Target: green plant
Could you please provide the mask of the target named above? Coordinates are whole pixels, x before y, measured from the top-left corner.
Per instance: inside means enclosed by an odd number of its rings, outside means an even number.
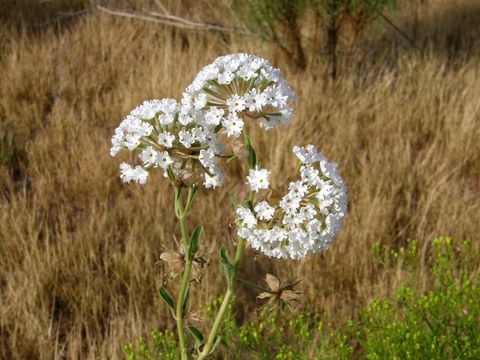
[[[367,359],[475,359],[480,357],[480,287],[478,283],[478,269],[473,266],[478,253],[467,240],[459,246],[455,246],[451,238],[438,238],[433,242],[431,252],[427,258],[427,262],[432,281],[432,289],[424,294],[418,292],[414,276],[400,286],[391,298],[377,300],[361,312],[358,322],[353,327],[353,336],[360,344]],[[412,249],[403,248],[390,254],[394,267],[401,260],[412,272],[411,260],[421,261],[416,250],[416,242],[412,242]]]
[[[438,238],[433,243],[428,256],[422,260],[415,241],[410,241],[406,247],[390,251],[380,246],[375,246],[374,256],[391,268],[401,268],[410,275],[405,282],[398,287],[393,295],[387,298],[375,300],[350,321],[336,324],[324,324],[318,314],[302,313],[288,315],[265,308],[244,324],[238,324],[234,319],[233,300],[229,304],[221,333],[223,346],[221,351],[228,359],[293,359],[297,360],[322,359],[350,359],[354,354],[356,358],[380,359],[478,359],[480,355],[480,293],[478,264],[474,264],[478,256],[478,251],[468,241],[457,247],[450,238]],[[178,352],[174,339],[167,332],[160,336],[156,332],[148,344],[141,338],[137,347],[130,343],[125,349],[130,359],[168,359]],[[432,290],[422,294],[416,290],[418,269],[422,267],[422,261],[426,261],[432,277]],[[219,299],[208,306],[207,314],[214,315],[223,300]],[[389,262],[385,263],[385,254]]]

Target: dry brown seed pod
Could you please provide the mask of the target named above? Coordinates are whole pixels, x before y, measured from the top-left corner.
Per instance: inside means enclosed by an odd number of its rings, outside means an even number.
[[[271,309],[278,307],[282,308],[285,306],[292,308],[294,308],[300,296],[301,292],[294,290],[294,286],[300,282],[299,280],[287,282],[285,285],[282,285],[280,279],[273,275],[267,273],[265,280],[268,286],[267,291],[262,292],[256,297],[259,299],[268,299],[267,304]]]

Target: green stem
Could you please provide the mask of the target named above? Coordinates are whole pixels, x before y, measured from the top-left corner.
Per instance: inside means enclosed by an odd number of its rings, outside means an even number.
[[[181,286],[176,305],[176,316],[177,330],[182,360],[188,360],[188,351],[184,329],[184,322],[183,305],[185,296],[189,285],[192,263],[190,258],[188,255],[189,239],[188,235],[185,209],[180,196],[177,200],[178,214],[178,218],[180,222],[182,239],[184,250],[185,266],[182,278]]]
[[[206,343],[196,360],[203,360],[208,356],[213,349],[219,328],[223,320],[223,318],[227,310],[231,299],[234,294],[235,286],[239,270],[245,249],[246,241],[242,238],[238,238],[236,252],[234,260],[234,273],[232,281],[227,283],[227,289],[219,310],[217,314],[211,329]],[[243,134],[245,146],[250,145],[254,151],[245,126],[243,129]],[[249,191],[247,200],[253,203],[255,195],[254,191]],[[250,168],[255,168],[257,164],[248,163]]]
[[[234,294],[234,289],[237,276],[238,272],[244,252],[245,248],[245,239],[238,238],[237,246],[234,263],[235,270],[235,274],[231,286],[228,286],[220,307],[211,329],[206,343],[202,351],[196,360],[202,360],[206,358],[210,353],[215,342],[219,328],[222,322],[227,309],[231,299]]]

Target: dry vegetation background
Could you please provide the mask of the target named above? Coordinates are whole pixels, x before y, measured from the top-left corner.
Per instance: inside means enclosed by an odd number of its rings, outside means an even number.
[[[62,2],[47,2],[35,7],[29,1],[7,2],[0,30],[0,358],[119,358],[123,344],[156,328],[171,327],[166,309],[157,297],[156,288],[162,281],[162,269],[156,265],[164,246],[170,247],[178,228],[172,210],[172,190],[159,173],[153,176],[145,187],[122,184],[118,176],[118,160],[109,157],[109,141],[114,128],[131,109],[145,99],[169,97],[178,98],[200,68],[219,55],[241,51],[263,56],[281,68],[298,97],[293,123],[274,132],[253,134],[267,165],[274,170],[273,183],[280,185],[293,166],[292,144],[316,143],[329,159],[336,160],[350,192],[350,211],[342,232],[330,250],[302,261],[272,261],[247,250],[244,269],[248,279],[259,281],[268,270],[284,278],[302,278],[303,308],[319,311],[326,320],[345,321],[372,298],[388,294],[397,281],[383,272],[371,259],[371,248],[375,241],[397,249],[410,238],[417,239],[426,252],[434,237],[448,234],[459,240],[480,240],[480,44],[475,42],[479,35],[480,5],[475,1],[429,1],[406,3],[393,19],[427,49],[422,55],[387,27],[377,27],[361,51],[345,61],[338,81],[329,81],[326,61],[319,57],[303,72],[297,72],[274,46],[249,37],[184,31],[138,21],[116,18],[95,12],[45,25],[50,11],[62,9]],[[233,214],[225,192],[242,185],[243,170],[237,166],[230,171],[232,179],[225,190],[200,193],[194,219],[206,227],[205,245],[214,248],[221,242],[233,248],[228,224]],[[213,253],[206,280],[194,289],[198,303],[207,303],[220,294],[222,281],[218,276],[217,253]],[[240,297],[238,321],[251,315],[253,292]],[[202,14],[205,2],[178,2],[176,10]],[[420,276],[419,287],[428,288],[428,279]],[[18,15],[23,13],[26,23],[19,26]]]

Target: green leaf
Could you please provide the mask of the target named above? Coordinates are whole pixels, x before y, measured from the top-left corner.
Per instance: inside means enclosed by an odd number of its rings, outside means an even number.
[[[167,169],[167,175],[171,182],[175,184],[176,178],[170,165]]]
[[[183,314],[185,314],[187,310],[188,306],[189,298],[189,286],[187,286],[187,287],[184,298],[182,304]]]
[[[229,256],[226,248],[222,245],[220,249],[221,263],[225,265],[231,265],[231,261],[230,256]]]
[[[180,219],[183,215],[180,210],[180,206],[182,201],[181,196],[181,188],[177,187],[176,186],[174,190],[175,192],[175,200],[174,202],[175,214],[178,219]]]
[[[233,284],[232,283],[235,273],[235,269],[226,249],[223,245],[220,250],[220,260],[223,272],[226,279],[229,287]]]
[[[187,201],[185,208],[185,213],[188,213],[191,209],[196,196],[198,191],[198,187],[199,186],[195,185],[191,187],[190,186],[189,191]]]
[[[251,141],[250,137],[248,137],[246,146],[248,151],[248,163],[250,168],[255,168],[257,165],[257,160],[256,153]]]
[[[237,155],[234,155],[232,156],[228,159],[227,159],[226,163],[229,164],[229,163],[239,159]]]
[[[254,210],[253,201],[249,200],[247,202],[247,206],[251,211],[255,213]]]
[[[197,347],[204,343],[204,339],[202,332],[194,326],[192,325],[188,325],[188,329],[193,336],[195,340]]]
[[[215,339],[214,346],[213,344],[211,351],[210,349],[209,355],[212,354],[221,341],[222,339],[220,335],[217,335]]]
[[[189,256],[191,260],[199,249],[199,243],[201,235],[203,231],[203,226],[201,225],[197,225],[192,233],[189,246]]]
[[[170,309],[173,313],[174,311],[174,302],[171,296],[167,290],[167,289],[163,287],[159,287],[158,291],[159,295],[161,298]]]

